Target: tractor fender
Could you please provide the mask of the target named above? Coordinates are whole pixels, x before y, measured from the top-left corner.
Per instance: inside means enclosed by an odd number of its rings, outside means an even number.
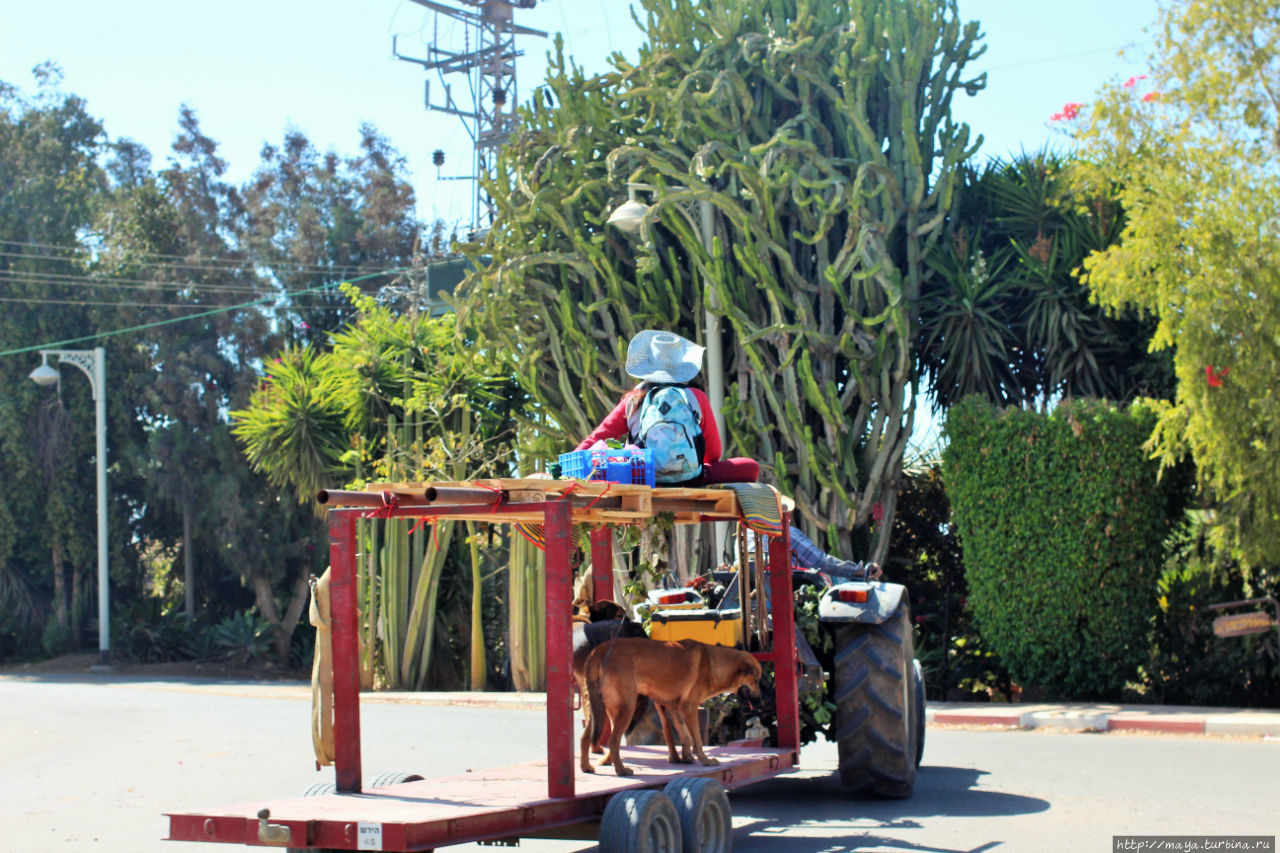
[[[819,603],[818,621],[825,623],[842,623],[853,622],[875,624],[884,623],[892,617],[903,598],[905,588],[901,583],[850,581],[832,586],[825,591]],[[866,592],[866,602],[844,601],[840,600],[840,591]]]

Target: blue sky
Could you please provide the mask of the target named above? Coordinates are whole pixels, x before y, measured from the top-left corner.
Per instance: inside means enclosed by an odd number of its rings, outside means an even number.
[[[306,4],[263,0],[227,0],[215,5],[153,0],[122,0],[112,3],[11,0],[0,5],[0,79],[29,92],[32,66],[49,58],[63,66],[66,90],[85,97],[112,137],[131,137],[150,148],[157,166],[166,162],[181,103],[189,103],[229,164],[233,181],[250,177],[264,142],[279,142],[287,125],[301,130],[320,148],[355,153],[360,122],[373,122],[407,158],[423,216],[465,226],[470,210],[464,183],[437,179],[469,168],[469,139],[456,118],[423,110],[423,71],[392,56],[392,35],[398,33],[401,52],[422,55],[423,42],[432,38],[436,16],[409,0],[312,0]],[[1156,18],[1156,0],[1075,0],[959,0],[960,16],[981,21],[989,49],[976,68],[989,71],[989,88],[974,98],[959,96],[957,114],[986,138],[981,154],[1003,156],[1022,148],[1037,149],[1056,137],[1048,118],[1067,101],[1087,102],[1102,82],[1143,72],[1148,39],[1142,30]],[[625,2],[594,0],[539,0],[536,9],[515,11],[517,24],[565,36],[567,51],[590,71],[603,70],[612,50],[634,58],[640,39]],[[519,71],[520,97],[525,99],[545,71],[550,39],[525,38]],[[446,150],[446,168],[438,170],[430,163],[435,148]],[[1125,46],[1136,46],[1135,63],[1116,56]],[[441,24],[442,41],[453,35]]]

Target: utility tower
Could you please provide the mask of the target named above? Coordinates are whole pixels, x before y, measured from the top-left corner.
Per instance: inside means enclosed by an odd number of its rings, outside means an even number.
[[[448,180],[469,180],[473,182],[471,225],[476,232],[491,225],[495,212],[492,200],[481,188],[479,177],[493,167],[498,150],[507,140],[517,121],[518,92],[515,59],[523,53],[515,48],[516,35],[547,37],[545,32],[515,25],[513,18],[514,9],[532,9],[538,0],[455,0],[468,8],[455,8],[429,0],[412,0],[435,13],[432,41],[426,47],[425,58],[402,55],[393,36],[393,53],[399,59],[419,65],[427,72],[436,72],[443,89],[443,101],[433,102],[430,77],[424,83],[424,102],[427,109],[448,113],[460,117],[473,142],[473,160],[470,174],[444,178]],[[462,45],[442,45],[440,40],[441,18],[447,22],[462,23]],[[466,94],[456,99],[446,75],[459,74],[465,78]],[[444,152],[437,148],[432,157],[437,168],[444,164]],[[453,28],[452,41],[458,41],[457,28]]]

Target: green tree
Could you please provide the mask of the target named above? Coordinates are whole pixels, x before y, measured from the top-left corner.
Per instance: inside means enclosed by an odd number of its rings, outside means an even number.
[[[641,0],[646,42],[635,65],[615,55],[613,72],[588,78],[557,52],[545,91],[522,112],[523,124],[501,156],[489,192],[499,200],[499,215],[477,257],[492,260],[469,284],[469,294],[495,344],[516,354],[520,378],[540,405],[545,454],[583,436],[632,384],[623,370],[626,343],[640,328],[666,328],[703,341],[705,310],[719,317],[725,344],[727,450],[762,460],[766,478],[797,497],[803,524],[843,555],[885,555],[896,493],[895,479],[911,428],[916,400],[914,350],[926,255],[943,234],[959,165],[972,153],[967,127],[950,121],[950,100],[958,90],[977,91],[982,80],[964,80],[965,66],[977,53],[977,23],[961,23],[955,3],[785,0],[675,3]],[[604,221],[625,198],[628,180],[652,184],[654,209],[638,247]],[[713,208],[711,248],[705,248],[689,212],[705,202]]]
[[[414,192],[406,177],[404,161],[371,124],[361,127],[361,153],[345,159],[331,150],[322,155],[300,131],[287,130],[281,144],[264,146],[258,169],[245,188],[245,246],[278,287],[285,291],[309,290],[319,285],[410,266],[422,231],[416,217]],[[334,287],[289,299],[280,319],[291,340],[322,344],[330,334],[356,318],[351,302]],[[364,279],[359,286],[368,293],[387,286],[387,278]]]
[[[1115,316],[1090,301],[1089,292],[1077,276],[1086,256],[1116,242],[1124,221],[1121,207],[1111,196],[1071,186],[1072,160],[1046,152],[1019,154],[1008,161],[992,160],[979,169],[967,168],[952,216],[956,227],[951,238],[938,246],[927,262],[938,274],[925,286],[920,359],[934,403],[944,410],[974,392],[999,405],[1039,407],[1058,397],[1102,397],[1122,401],[1139,396],[1171,397],[1173,380],[1168,358],[1146,352],[1155,325],[1130,309]]]
[[[521,404],[519,393],[488,354],[476,350],[459,329],[454,315],[435,318],[416,312],[400,315],[347,287],[359,307],[358,320],[333,337],[332,348],[323,352],[309,346],[287,350],[266,366],[266,379],[245,410],[234,412],[235,432],[252,464],[278,487],[292,489],[300,502],[311,504],[318,489],[370,482],[455,481],[502,475],[508,469],[512,410]],[[471,686],[483,687],[485,672],[480,545],[474,525],[468,525],[468,542],[454,540],[454,523],[442,520],[433,531],[410,536],[410,523],[392,519],[383,528],[365,529],[372,569],[365,576],[377,579],[362,591],[362,613],[367,629],[366,654],[373,657],[381,686],[419,688],[433,682],[431,671],[445,669],[458,650],[449,647],[453,626],[443,604],[459,581],[470,587],[471,607],[461,621],[469,626]]]
[[[1120,242],[1086,261],[1087,282],[1100,303],[1114,308],[1135,307],[1157,318],[1153,348],[1172,350],[1177,381],[1176,399],[1162,408],[1150,447],[1166,467],[1189,455],[1216,507],[1220,540],[1237,548],[1247,566],[1272,568],[1280,563],[1280,391],[1280,246],[1275,227],[1280,218],[1280,114],[1280,22],[1273,3],[1256,0],[1178,0],[1163,5],[1154,35],[1150,77],[1105,87],[1079,129],[1084,155],[1095,164],[1092,180],[1116,185],[1127,216]]]
[[[26,379],[36,360],[33,351],[0,358],[0,467],[6,487],[0,495],[0,632],[13,633],[23,653],[38,650],[43,629],[46,649],[51,653],[78,646],[95,575],[96,536],[93,526],[81,520],[94,517],[93,411],[88,385],[73,367],[55,397]],[[100,123],[88,113],[83,100],[60,90],[61,72],[47,63],[35,68],[36,94],[27,98],[11,85],[0,82],[0,293],[0,351],[83,337],[92,332],[94,291],[84,288],[85,258],[76,250],[81,232],[90,225],[107,179],[100,165],[105,140]]]

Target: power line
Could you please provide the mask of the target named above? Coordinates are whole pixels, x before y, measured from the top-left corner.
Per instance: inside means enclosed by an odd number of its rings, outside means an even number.
[[[0,302],[46,305],[106,306],[119,307],[166,308],[190,310],[206,307],[201,305],[173,303],[145,303],[126,301],[113,302],[107,301],[43,299],[16,297],[0,297]]]
[[[0,357],[66,346],[79,343],[107,338],[122,334],[149,329],[241,309],[303,294],[318,292],[339,286],[345,282],[337,281],[310,288],[288,292],[235,305],[218,308],[187,316],[131,326],[123,329],[83,336],[76,338],[12,349],[0,352]],[[345,280],[349,284],[384,275],[392,275],[408,272],[411,268],[398,268],[369,274]]]
[[[241,260],[210,258],[196,261],[193,256],[145,252],[130,252],[129,264],[140,266],[169,266],[177,268],[242,270],[265,266],[273,269],[286,268],[296,271],[312,271],[330,273],[355,270],[359,267],[318,264],[306,264],[291,262],[260,262],[246,258]],[[93,257],[95,252],[83,246],[35,243],[0,240],[0,245],[18,246],[51,250],[81,257],[66,257],[55,255],[0,250],[0,256],[39,260],[72,261]],[[153,261],[135,260],[148,257],[165,260]]]

